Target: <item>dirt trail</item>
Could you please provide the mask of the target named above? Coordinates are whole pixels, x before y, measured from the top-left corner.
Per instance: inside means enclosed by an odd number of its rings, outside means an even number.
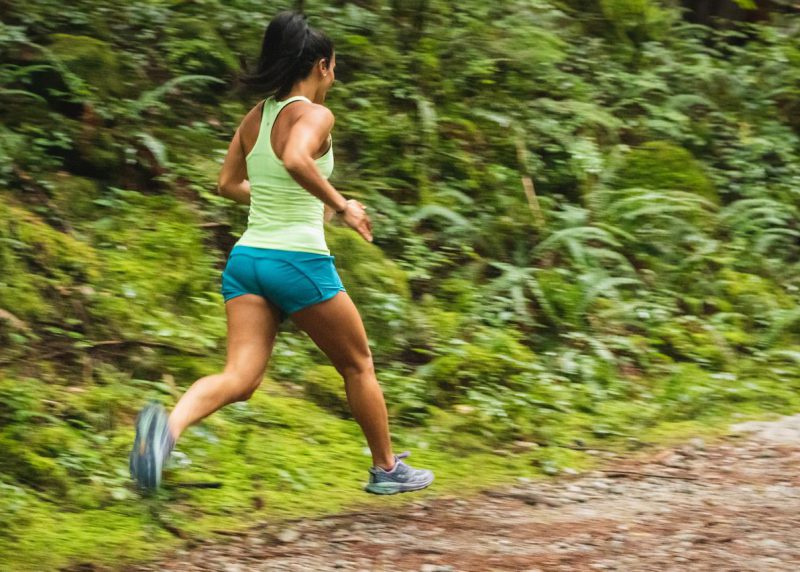
[[[558,571],[750,571],[800,571],[800,415],[771,422],[734,425],[730,436],[710,447],[698,438],[673,449],[654,451],[643,459],[609,459],[605,469],[547,482],[523,482],[466,499],[448,497],[411,504],[403,510],[371,514],[349,514],[294,523],[289,527],[268,529],[183,551],[147,570],[185,571],[208,570],[228,572],[269,571],[419,571],[423,572]]]

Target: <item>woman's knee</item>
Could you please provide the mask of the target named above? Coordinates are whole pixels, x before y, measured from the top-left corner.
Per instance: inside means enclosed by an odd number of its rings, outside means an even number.
[[[225,383],[230,402],[248,401],[260,385],[262,380],[261,376],[255,377],[248,375],[244,375],[234,372],[227,372]]]
[[[336,368],[345,380],[360,377],[367,375],[375,375],[374,365],[371,353],[356,359],[351,360],[346,363],[339,364]]]

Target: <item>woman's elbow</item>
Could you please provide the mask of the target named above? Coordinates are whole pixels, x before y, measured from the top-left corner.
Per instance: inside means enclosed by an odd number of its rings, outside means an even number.
[[[223,177],[220,177],[217,182],[216,189],[217,194],[224,197],[227,196],[227,191],[230,187],[231,181]]]
[[[284,156],[282,162],[287,171],[291,173],[295,173],[302,172],[305,168],[308,162],[306,157],[301,154],[289,154]]]

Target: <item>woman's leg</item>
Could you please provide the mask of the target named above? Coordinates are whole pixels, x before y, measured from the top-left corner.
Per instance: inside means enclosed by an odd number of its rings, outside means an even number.
[[[279,310],[273,303],[256,294],[243,294],[230,299],[225,304],[227,319],[227,361],[223,372],[204,377],[196,381],[181,398],[169,416],[169,430],[176,440],[185,429],[229,403],[247,400],[261,383],[272,350],[279,325]]]
[[[327,356],[344,379],[348,402],[354,417],[361,427],[370,448],[374,465],[390,469],[394,463],[389,431],[387,411],[382,390],[376,378],[371,354],[361,317],[347,292],[341,290],[336,296],[293,313],[289,316],[297,326],[308,334],[315,343]]]

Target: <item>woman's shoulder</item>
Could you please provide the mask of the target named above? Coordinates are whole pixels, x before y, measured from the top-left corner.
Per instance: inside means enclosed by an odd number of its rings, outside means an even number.
[[[306,113],[310,114],[310,119],[320,123],[328,128],[332,128],[335,122],[335,116],[328,106],[311,102],[306,102],[306,110],[304,110],[304,114]]]

